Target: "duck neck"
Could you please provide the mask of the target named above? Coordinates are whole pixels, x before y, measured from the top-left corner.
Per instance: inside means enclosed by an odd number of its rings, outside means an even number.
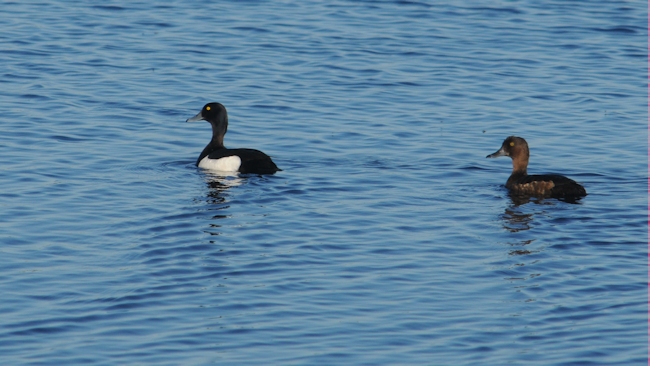
[[[512,159],[513,167],[512,176],[527,176],[527,168],[529,157],[528,151],[524,151],[524,153],[519,154],[514,158]]]
[[[223,141],[224,141],[224,137],[227,131],[228,122],[226,116],[224,119],[216,123],[211,123],[212,129],[212,138],[208,146],[212,147],[213,150],[225,148]]]
[[[213,134],[213,136],[208,146],[209,147],[213,150],[221,149],[225,148],[224,144],[223,143],[224,135],[219,135]]]
[[[208,144],[203,150],[196,162],[197,166],[199,165],[200,161],[211,153],[217,150],[224,149],[225,147],[223,143],[224,136],[227,128],[227,124],[223,128],[219,126],[215,126],[215,124],[212,124],[213,135],[211,140]]]

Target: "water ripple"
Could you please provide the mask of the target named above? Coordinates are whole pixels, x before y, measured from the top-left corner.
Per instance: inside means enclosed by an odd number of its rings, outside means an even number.
[[[0,227],[2,234],[0,345],[4,364],[250,364],[428,364],[433,359],[442,364],[640,364],[647,359],[647,77],[637,71],[647,67],[647,9],[637,4],[564,2],[500,4],[436,4],[414,1],[242,2],[150,4],[138,1],[125,4],[4,3],[0,47],[3,119]],[[193,163],[211,136],[209,124],[184,124],[207,101],[222,101],[230,112],[226,146],[256,148],[269,153],[284,171],[272,176],[223,176],[201,171]],[[559,172],[583,183],[590,194],[577,204],[548,199],[513,200],[504,187],[512,162],[484,158],[512,133],[526,137],[531,147],[530,173]]]

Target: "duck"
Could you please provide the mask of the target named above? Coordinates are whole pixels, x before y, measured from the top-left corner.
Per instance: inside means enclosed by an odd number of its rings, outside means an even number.
[[[236,172],[244,174],[273,174],[278,171],[281,171],[268,155],[258,150],[245,148],[229,149],[224,146],[224,137],[227,131],[228,123],[228,117],[226,108],[220,103],[213,102],[205,105],[198,114],[186,120],[188,122],[206,121],[210,123],[212,128],[212,139],[200,154],[196,162],[196,166],[213,171],[230,172]]]
[[[553,174],[537,175],[527,175],[527,169],[529,158],[529,149],[528,144],[524,138],[513,136],[509,136],[504,140],[500,149],[492,154],[486,156],[486,158],[494,158],[502,156],[507,156],[512,159],[513,167],[512,173],[508,179],[505,186],[511,193],[517,196],[545,197],[562,199],[573,201],[587,195],[585,188],[573,180],[562,175]]]

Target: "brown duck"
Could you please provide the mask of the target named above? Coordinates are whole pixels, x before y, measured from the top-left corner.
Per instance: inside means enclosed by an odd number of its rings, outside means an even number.
[[[487,158],[494,158],[502,156],[507,156],[511,157],[513,165],[513,171],[506,183],[506,187],[512,194],[520,196],[550,197],[555,198],[572,199],[576,199],[587,195],[586,191],[583,186],[571,179],[561,175],[550,174],[546,175],[527,175],[527,167],[529,160],[529,150],[527,142],[522,137],[511,136],[505,139],[500,149],[494,153],[487,156]]]

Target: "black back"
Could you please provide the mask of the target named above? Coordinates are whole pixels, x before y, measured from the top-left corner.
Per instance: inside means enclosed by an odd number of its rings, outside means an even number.
[[[206,156],[210,159],[218,159],[236,155],[241,159],[241,165],[238,172],[245,174],[247,173],[252,174],[272,174],[280,170],[268,155],[258,150],[242,148],[238,149],[228,149],[224,148],[222,149],[218,149],[200,157],[196,164]]]

